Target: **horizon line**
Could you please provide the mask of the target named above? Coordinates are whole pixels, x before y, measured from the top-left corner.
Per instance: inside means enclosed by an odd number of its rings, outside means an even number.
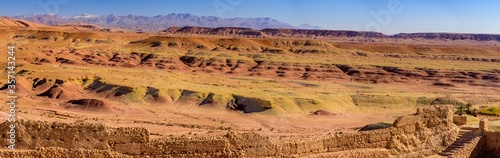
[[[165,28],[166,29],[173,27],[189,27],[212,28],[223,28],[227,27],[242,28],[248,28],[253,30],[276,29],[283,29],[306,30],[311,30],[334,31],[346,31],[361,32],[365,32],[380,33],[387,36],[394,36],[400,34],[429,34],[433,33],[450,34],[456,34],[479,35],[500,35],[500,33],[485,33],[457,32],[442,32],[438,31],[434,32],[430,31],[416,32],[408,32],[390,33],[386,33],[375,31],[356,30],[352,29],[353,30],[343,29],[333,29],[325,28],[321,26],[304,23],[296,26],[280,20],[269,17],[226,17],[214,16],[198,15],[190,13],[176,13],[174,12],[166,14],[160,14],[152,16],[131,14],[126,15],[110,14],[99,15],[86,12],[82,12],[74,15],[69,16],[50,13],[36,14],[38,13],[31,14],[13,15],[15,16],[4,15],[0,15],[0,17],[17,18],[15,17],[32,16],[46,15],[53,16],[58,16],[66,18],[72,18],[80,14],[88,14],[98,16],[98,17],[103,16],[121,16],[125,17],[128,16],[136,16],[153,17],[165,15],[175,15],[182,14],[191,15],[199,17],[212,17],[224,19],[249,18],[247,19],[270,19],[285,23],[291,26],[296,27],[300,27],[300,25],[308,25],[314,27],[321,27],[318,29],[292,28],[283,27],[281,28],[278,27],[274,28],[267,28],[257,29],[248,27],[230,26],[213,27],[195,26],[173,26]],[[56,25],[48,25],[51,26],[58,26]],[[79,18],[74,18],[77,19]],[[96,25],[98,24],[93,24]],[[97,25],[100,26],[102,25]]]

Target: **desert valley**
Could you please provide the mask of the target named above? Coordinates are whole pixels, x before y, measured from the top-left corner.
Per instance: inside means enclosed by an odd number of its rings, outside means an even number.
[[[8,46],[15,45],[16,73],[17,150],[0,150],[0,157],[146,157],[406,157],[494,157],[500,154],[500,35],[480,34],[422,33],[389,35],[373,32],[269,28],[255,29],[236,27],[172,27],[159,31],[135,31],[83,23],[70,23],[51,26],[19,19],[0,18],[0,51],[8,52]],[[1,127],[3,138],[0,143],[8,147],[8,106],[1,106],[0,114],[5,121]],[[0,101],[7,102],[9,83],[3,78],[0,82]],[[1,59],[0,64],[7,70],[7,60]],[[9,74],[4,70],[0,76],[6,79]]]

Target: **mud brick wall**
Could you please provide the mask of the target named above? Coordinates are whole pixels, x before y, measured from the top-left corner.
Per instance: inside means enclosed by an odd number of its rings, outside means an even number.
[[[390,157],[390,153],[385,149],[356,149],[358,150],[339,151],[341,152],[327,153],[317,154],[313,155],[305,156],[307,158],[316,158],[320,157],[335,158],[386,158]]]
[[[111,128],[101,124],[83,123],[53,123],[37,121],[18,121],[18,140],[16,148],[24,151],[9,152],[4,150],[2,154],[23,154],[27,153],[36,154],[47,152],[49,150],[40,150],[40,148],[51,147],[63,155],[68,154],[68,150],[77,149],[83,154],[89,154],[95,151],[99,154],[116,154],[108,157],[120,157],[124,156],[143,157],[147,156],[160,157],[271,157],[294,156],[301,157],[313,155],[329,155],[333,157],[347,156],[364,157],[371,157],[376,155],[387,158],[387,154],[398,157],[421,157],[437,153],[453,142],[458,135],[458,127],[453,124],[453,106],[430,106],[418,109],[416,114],[399,117],[391,128],[351,133],[338,134],[314,138],[276,142],[267,137],[257,133],[239,133],[231,132],[223,136],[207,138],[178,138],[149,140],[149,132],[143,128]],[[0,127],[0,131],[8,131],[8,125],[5,121]],[[499,134],[490,134],[494,139],[488,141],[496,141],[500,138]],[[6,139],[0,139],[0,145],[7,146]],[[498,144],[490,145],[492,149],[498,148]],[[372,152],[363,153],[364,150]]]
[[[111,149],[110,144],[121,143],[143,143],[149,141],[149,132],[143,128],[111,128],[102,124],[84,123],[66,123],[52,122],[30,121],[20,120],[16,122],[16,135],[17,139],[16,144],[16,149],[33,149],[45,147],[77,148],[88,149],[107,150]],[[0,125],[0,131],[5,134],[10,124],[11,123],[5,122]],[[0,145],[6,146],[10,144],[6,141],[7,135],[3,134],[0,140]]]
[[[239,152],[246,156],[254,157],[263,156],[271,156],[276,154],[277,150],[275,142],[274,142],[268,137],[255,133],[235,133],[231,132],[226,135],[226,137],[234,148],[234,150]]]
[[[145,143],[149,141],[149,132],[147,129],[143,128],[134,128],[127,127],[123,128],[108,128],[108,142],[111,144],[115,144],[134,143]]]
[[[16,122],[16,135],[17,139],[16,144],[16,149],[34,149],[42,147],[53,147],[76,148],[92,149],[105,150],[109,150],[110,148],[106,141],[107,139],[106,127],[103,125],[82,123],[82,124],[77,123],[71,124],[54,122],[50,122],[28,121],[20,120]],[[4,131],[8,123],[4,122],[0,127],[0,131]],[[2,144],[7,144],[7,142],[2,142]]]
[[[329,152],[336,152],[360,149],[369,149],[384,148],[394,155],[404,157],[418,157],[432,155],[439,152],[452,143],[458,135],[458,127],[452,123],[454,110],[452,106],[446,106],[431,106],[419,109],[417,113],[413,115],[403,116],[396,120],[393,127],[383,129],[353,133],[339,134],[316,138],[311,139],[295,140],[283,142],[274,142],[267,138],[257,134],[229,135],[230,144],[240,151],[244,151],[246,156],[254,157],[267,156],[302,155],[306,155]]]
[[[298,155],[311,154],[322,153],[327,152],[327,149],[324,144],[324,139],[322,138],[317,138],[313,139],[297,140],[280,143],[277,144],[275,148],[277,151],[274,153],[280,153],[272,156],[275,156]]]
[[[485,144],[487,153],[491,155],[493,155],[500,156],[500,132],[485,132],[484,135],[486,143]]]
[[[472,140],[471,143],[465,145],[462,149],[455,153],[452,157],[455,158],[462,158],[466,157],[471,158],[477,158],[481,156],[484,152],[484,149],[486,141],[485,141],[484,137],[477,137]]]
[[[226,139],[220,138],[206,138],[198,140],[192,139],[161,139],[155,140],[151,142],[145,143],[116,144],[113,150],[117,152],[141,157],[142,156],[148,156],[165,157],[169,156],[178,157],[234,157],[238,153],[234,153],[230,150],[230,144]]]
[[[52,147],[50,148],[41,148],[34,150],[0,150],[0,157],[5,158],[55,158],[78,157],[91,157],[122,158],[131,158],[131,156],[125,155],[118,153],[106,150],[98,150],[78,149],[74,149],[56,148]]]
[[[358,133],[351,134],[335,135],[324,139],[324,144],[328,152],[331,152],[347,150],[362,148],[385,148],[389,142],[392,138],[391,131],[396,130],[393,128],[388,129],[384,129],[371,131],[367,131]]]

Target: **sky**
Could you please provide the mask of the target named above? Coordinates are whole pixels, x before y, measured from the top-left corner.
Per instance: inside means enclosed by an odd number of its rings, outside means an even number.
[[[164,15],[172,13],[188,13],[200,16],[215,16],[228,18],[239,17],[268,17],[297,26],[301,24],[308,24],[321,27],[325,29],[340,30],[373,31],[389,34],[423,32],[485,33],[500,34],[500,1],[496,0],[17,0],[13,1],[3,1],[0,7],[0,15],[8,16],[32,14],[44,14],[48,13],[66,16],[71,16],[81,13],[88,13],[98,15],[143,15],[147,16]]]

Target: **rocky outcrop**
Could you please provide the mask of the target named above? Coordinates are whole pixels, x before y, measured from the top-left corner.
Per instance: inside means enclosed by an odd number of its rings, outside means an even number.
[[[268,100],[259,98],[246,97],[237,95],[233,95],[234,99],[234,101],[228,103],[228,107],[231,109],[238,110],[245,112],[245,113],[260,112],[273,108],[273,104],[272,100]]]
[[[104,101],[96,99],[80,99],[76,100],[71,100],[67,102],[73,104],[71,105],[66,106],[66,108],[75,109],[88,110],[97,111],[101,111],[110,110],[110,108],[106,104]]]

